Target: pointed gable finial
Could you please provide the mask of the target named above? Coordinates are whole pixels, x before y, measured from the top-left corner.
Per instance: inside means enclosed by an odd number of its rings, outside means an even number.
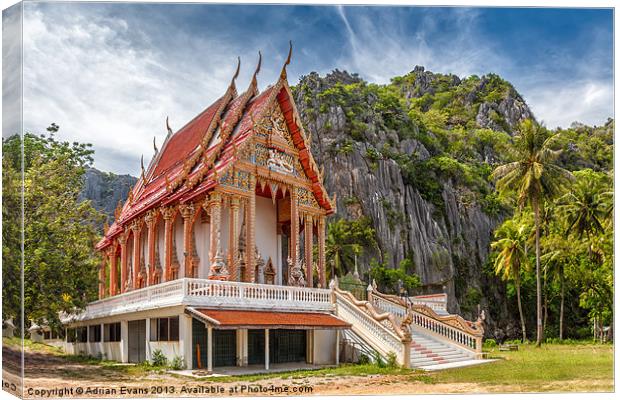
[[[258,53],[259,55],[258,63],[252,78],[251,83],[252,87],[257,88],[257,76],[260,70],[262,62],[262,55],[260,51],[260,49]]]
[[[238,61],[235,73],[231,80],[229,87],[231,88],[235,88],[235,81],[239,74],[240,70],[240,58],[238,55]]]
[[[287,78],[286,67],[286,66],[290,64],[292,53],[292,42],[293,41],[289,40],[289,52],[286,60],[282,68],[280,77],[284,80],[285,79]]]
[[[166,124],[167,132],[168,136],[171,136],[173,132],[169,124],[169,118],[167,115],[166,120]]]
[[[157,154],[159,150],[158,149],[157,145],[156,144],[156,138],[154,135],[153,140],[153,146],[155,154]]]
[[[145,176],[145,171],[143,159],[143,155],[141,155],[141,178],[144,184],[146,183]]]

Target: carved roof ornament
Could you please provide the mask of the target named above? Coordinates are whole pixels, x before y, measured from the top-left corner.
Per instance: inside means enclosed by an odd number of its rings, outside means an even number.
[[[173,132],[169,124],[169,118],[167,115],[166,120],[167,138],[171,136],[172,136]]]
[[[143,185],[146,185],[145,172],[144,164],[143,155],[141,155],[141,179],[143,183]]]
[[[280,78],[282,80],[286,80],[287,78],[286,66],[290,64],[292,53],[292,42],[293,41],[289,40],[289,52],[286,60],[283,66],[281,71]]]
[[[153,146],[155,155],[159,152],[158,148],[156,144],[156,138],[154,135],[153,140]]]

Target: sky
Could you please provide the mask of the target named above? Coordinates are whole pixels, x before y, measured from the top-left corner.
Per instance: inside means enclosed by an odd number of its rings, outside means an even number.
[[[167,115],[175,131],[223,94],[235,69],[237,56],[241,56],[241,73],[236,83],[240,91],[247,86],[261,50],[264,59],[259,77],[260,89],[275,82],[288,51],[288,40],[293,40],[294,48],[288,76],[291,85],[313,70],[323,75],[337,68],[357,73],[369,82],[388,83],[392,77],[406,74],[418,64],[433,72],[452,73],[462,77],[495,73],[510,81],[526,100],[537,118],[551,128],[568,126],[574,121],[601,126],[613,113],[613,13],[612,9],[426,7],[233,5],[128,3],[48,3],[27,2],[23,11],[23,130],[41,133],[53,122],[60,126],[59,139],[93,143],[96,167],[105,171],[138,175],[142,153],[146,164],[153,154],[153,136],[160,145],[166,136],[165,121]],[[6,68],[19,66],[19,45],[5,42],[18,37],[19,13],[10,10],[3,12],[4,30],[3,60]],[[6,111],[20,88],[5,74],[3,97]],[[19,129],[18,112],[7,118],[5,110],[3,137]]]

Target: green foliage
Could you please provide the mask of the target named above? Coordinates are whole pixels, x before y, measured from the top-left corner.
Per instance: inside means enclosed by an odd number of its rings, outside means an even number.
[[[410,262],[403,260],[398,269],[389,268],[384,265],[379,264],[375,261],[371,262],[370,277],[376,281],[382,291],[398,294],[398,283],[400,280],[407,291],[411,291],[421,286],[421,279],[416,275],[407,271],[406,268],[411,266],[413,263],[412,259]]]
[[[154,350],[151,356],[151,359],[152,365],[157,366],[165,366],[168,364],[168,360],[164,354],[160,349],[155,349],[157,350]]]
[[[377,247],[374,228],[369,217],[364,217],[359,219],[350,221],[342,218],[336,220],[328,224],[326,240],[326,257],[331,265],[329,279],[335,276],[343,276],[353,271],[355,256],[360,255],[365,251],[374,251]]]
[[[96,298],[98,258],[93,250],[99,236],[94,227],[102,225],[103,217],[87,202],[80,202],[77,197],[83,184],[84,170],[91,165],[93,152],[88,144],[61,142],[53,137],[59,128],[53,124],[48,130],[49,134],[40,136],[25,134],[23,142],[24,160],[24,277],[24,310],[26,319],[41,323],[45,321],[54,328],[59,328],[58,313],[82,308]],[[21,138],[16,135],[3,140],[3,180],[12,191],[20,190],[19,173],[15,172],[19,170]],[[18,315],[19,307],[13,301],[12,296],[19,291],[20,280],[4,280],[4,292],[8,294],[9,301],[4,309],[7,315]],[[5,221],[9,238],[20,229],[19,213],[13,210]],[[7,273],[12,275],[17,267],[14,263],[20,258],[15,256],[19,251],[14,242],[8,242],[14,247],[5,250],[9,254],[3,254],[9,261]],[[8,195],[11,202],[14,195]]]
[[[386,362],[379,352],[377,351],[375,351],[374,357],[375,365],[379,368],[386,368],[387,366]]]
[[[184,358],[181,356],[175,356],[170,363],[170,368],[173,370],[182,370],[186,368],[186,364]]]
[[[397,361],[397,357],[395,353],[391,351],[387,354],[387,359],[386,366],[389,368],[395,368],[398,366]]]

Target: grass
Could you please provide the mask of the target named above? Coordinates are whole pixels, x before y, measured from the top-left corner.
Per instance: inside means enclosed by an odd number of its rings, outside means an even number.
[[[484,348],[490,358],[501,358],[496,362],[463,368],[429,372],[372,364],[344,364],[338,367],[236,376],[214,377],[208,376],[191,378],[187,377],[188,381],[232,383],[237,382],[251,382],[273,379],[281,379],[293,382],[306,381],[311,378],[324,378],[328,381],[335,378],[368,376],[371,383],[376,376],[392,376],[392,383],[410,385],[413,394],[418,384],[447,386],[456,388],[464,384],[475,385],[475,391],[490,392],[613,391],[613,345],[587,342],[568,342],[561,344],[544,344],[540,349],[531,344],[521,344],[516,352],[500,352],[497,346]],[[24,344],[27,350],[48,355],[58,360],[55,374],[68,378],[101,379],[109,382],[133,380],[155,375],[162,375],[156,379],[164,381],[172,377],[166,373],[168,368],[145,363],[134,365],[77,355],[67,355],[55,347],[25,340]],[[20,339],[4,339],[3,344],[17,349],[21,347]],[[71,368],[71,365],[91,366],[92,368]]]
[[[446,370],[433,374],[433,383],[451,383],[472,382],[491,387],[497,386],[500,392],[503,386],[514,386],[518,391],[579,390],[613,390],[613,346],[605,344],[584,344],[545,344],[538,348],[531,344],[519,345],[519,350],[512,352],[499,352],[498,348],[489,349],[491,357],[500,357],[505,360],[466,368]]]
[[[313,377],[331,377],[354,376],[389,375],[407,375],[412,373],[412,371],[398,367],[380,367],[374,364],[343,364],[338,367],[333,367],[310,370],[302,370],[282,372],[264,373],[250,375],[236,376],[208,377],[210,376],[196,378],[202,381],[217,382],[256,381],[264,379],[271,379],[275,378],[288,379],[303,379]]]

